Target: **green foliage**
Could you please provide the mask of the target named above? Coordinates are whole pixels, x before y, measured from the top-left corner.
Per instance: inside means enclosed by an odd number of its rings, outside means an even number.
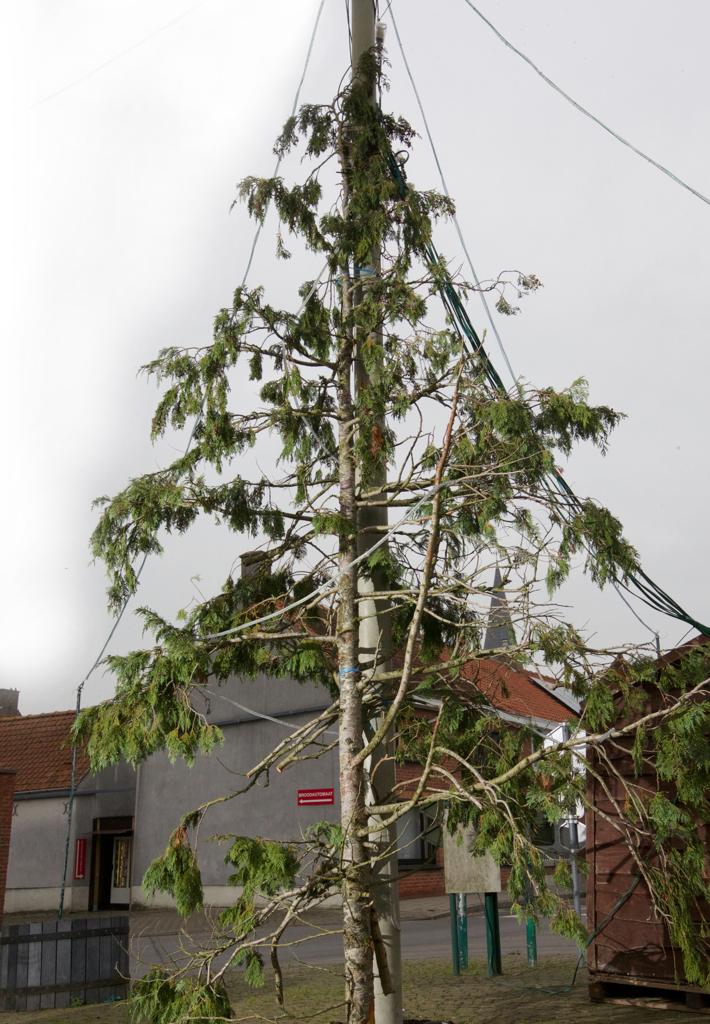
[[[683,972],[688,981],[710,989],[710,922],[707,917],[707,907],[710,900],[710,883],[705,875],[706,849],[704,843],[696,835],[682,848],[674,847],[669,849],[661,867],[652,867],[649,872],[655,899],[666,919],[672,945],[681,950],[683,958]]]
[[[251,934],[256,926],[257,914],[256,901],[258,897],[267,899],[275,896],[284,889],[293,885],[300,863],[295,848],[290,845],[253,837],[237,836],[215,836],[220,840],[230,840],[230,845],[224,861],[234,869],[229,878],[229,884],[242,887],[242,893],[232,905],[221,912],[219,918],[220,927],[229,932],[238,947],[232,963],[244,966],[246,983],[253,987],[264,985],[262,956],[250,946],[246,947],[238,945]]]
[[[243,966],[244,970],[244,979],[247,985],[253,988],[261,988],[264,984],[263,959],[261,955],[252,949],[246,948],[239,951],[232,962],[236,966]]]
[[[116,678],[116,693],[112,700],[82,711],[74,724],[74,738],[84,743],[94,772],[122,759],[134,764],[159,750],[166,750],[172,759],[180,756],[191,762],[198,753],[207,753],[223,739],[220,730],[207,722],[190,704],[190,691],[196,680],[206,677],[207,656],[188,642],[184,632],[166,627],[164,646],[150,651],[137,651],[125,656],[112,656],[107,661]]]
[[[307,840],[327,849],[337,852],[341,852],[344,842],[344,832],[341,824],[325,821],[320,821],[308,826],[304,831],[304,836]]]
[[[235,903],[220,913],[220,924],[231,931],[236,936],[244,937],[251,932],[255,923],[256,897],[273,897],[283,889],[292,885],[299,867],[299,859],[293,846],[255,837],[235,836],[214,836],[221,841],[230,840],[230,845],[224,861],[234,869],[229,878],[229,885],[242,887],[242,894]]]
[[[554,932],[563,936],[574,940],[583,950],[586,946],[588,937],[587,930],[584,923],[580,919],[573,909],[568,906],[559,905],[555,913],[551,917],[551,927]]]
[[[143,887],[148,896],[154,895],[157,891],[165,893],[173,897],[178,911],[184,918],[203,907],[203,894],[201,876],[195,854],[189,843],[185,827],[181,826],[173,832],[167,847],[162,856],[153,861],[144,875]]]
[[[229,880],[232,885],[242,886],[245,898],[250,898],[257,894],[272,896],[285,887],[292,885],[300,862],[292,845],[246,836],[234,836],[224,861],[234,869]]]
[[[438,786],[450,785],[447,827],[475,826],[475,852],[489,851],[510,869],[509,892],[526,913],[550,915],[557,930],[583,941],[582,926],[563,898],[550,891],[534,832],[557,822],[585,797],[585,783],[568,750],[540,750],[535,730],[503,722],[473,672],[482,652],[481,601],[489,599],[491,566],[496,561],[516,599],[516,644],[508,662],[519,669],[542,660],[583,703],[582,729],[601,732],[643,713],[652,695],[670,704],[704,677],[708,665],[698,658],[660,672],[645,659],[600,663],[582,633],[561,620],[561,610],[535,606],[542,587],[554,594],[582,556],[587,573],[600,587],[636,571],[639,558],[610,511],[567,493],[556,464],[582,442],[604,452],[621,415],[605,405],[592,405],[582,377],[563,390],[516,385],[508,394],[492,388],[479,356],[468,355],[451,319],[430,321],[430,301],[449,280],[447,259],[430,260],[433,225],[454,212],[451,200],[431,190],[401,189],[392,172],[409,151],[415,132],[405,121],[379,110],[357,79],[329,104],[304,106],[286,123],[275,147],[280,155],[298,150],[309,165],[301,181],[248,177],[238,186],[238,200],[260,224],[271,209],[278,220],[276,256],[287,259],[298,240],[328,267],[323,282],[303,281],[299,311],[272,306],[264,289],[240,287],[215,317],[211,340],[199,347],[163,349],[144,370],[162,390],[152,423],[153,438],[191,427],[190,450],[163,470],[134,478],[113,498],[103,498],[91,549],[108,569],[110,606],[117,611],[137,589],[137,563],[206,517],[264,552],[262,569],[237,580],[227,566],[222,590],[180,611],[177,625],[148,608],[140,609],[150,646],[107,661],[117,683],[114,699],[82,713],[74,729],[96,770],[124,758],[134,765],[160,749],[191,762],[222,739],[201,711],[205,689],[235,676],[319,683],[337,700],[345,634],[358,634],[357,614],[345,625],[337,583],[345,552],[381,540],[380,527],[363,527],[364,509],[386,503],[392,521],[407,517],[387,543],[364,557],[357,573],[379,592],[391,594],[393,666],[401,665],[422,583],[424,561],[434,534],[440,538],[416,636],[414,671],[396,722],[399,762],[430,763]],[[657,773],[657,795],[630,800],[623,813],[648,839],[657,898],[694,979],[703,977],[703,948],[692,919],[705,896],[696,826],[707,819],[710,772],[708,705],[696,700],[628,739],[627,751],[638,775]],[[226,835],[230,883],[243,892],[220,916],[221,937],[254,986],[263,982],[262,958],[246,941],[264,921],[261,905],[298,884],[303,863],[316,874],[309,896],[316,899],[342,882],[349,838],[340,826],[321,821],[306,831],[298,847],[254,837]],[[135,989],[134,1018],[159,1023],[230,1014],[223,991],[154,972]],[[186,829],[202,823],[206,805],[184,818],[163,855],[147,870],[145,888],[173,895],[182,914],[200,908],[203,888]],[[398,682],[394,668],[386,683],[367,681],[365,716],[388,709]],[[325,190],[323,168],[336,158],[341,194],[335,204]],[[519,275],[517,293],[533,292],[541,283],[534,275]],[[369,54],[362,73],[382,78],[379,60]],[[455,408],[446,452],[442,426]],[[248,472],[263,453],[274,465]],[[502,292],[498,311],[518,312]],[[259,388],[256,402],[247,399],[247,379]],[[555,881],[567,885],[566,865],[559,865]],[[301,752],[313,758],[328,744]],[[415,700],[429,700],[425,716]]]
[[[553,873],[552,880],[555,885],[564,890],[570,890],[572,886],[572,878],[570,865],[566,860],[560,860],[556,865]]]
[[[185,977],[173,978],[166,971],[155,968],[133,984],[129,1007],[132,1024],[209,1024],[218,1019],[232,1019],[232,1009],[225,987],[221,984],[214,986],[195,979]]]

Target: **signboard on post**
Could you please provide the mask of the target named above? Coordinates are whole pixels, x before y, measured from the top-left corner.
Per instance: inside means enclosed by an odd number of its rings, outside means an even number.
[[[334,804],[334,788],[322,788],[320,789],[299,789],[297,792],[297,802],[298,806],[321,806]]]
[[[452,835],[445,827],[443,834],[445,889],[451,896],[452,932],[452,946],[454,961],[454,973],[459,974],[464,958],[463,949],[467,950],[466,896],[459,894],[476,893],[484,895],[488,972],[489,976],[500,975],[502,971],[497,895],[501,890],[500,868],[490,854],[475,856],[470,852],[474,837],[474,829],[460,826]]]
[[[453,835],[444,828],[443,833],[445,887],[446,893],[497,893],[501,891],[501,883],[500,868],[491,855],[473,856],[470,851],[474,836],[473,828],[459,827]]]

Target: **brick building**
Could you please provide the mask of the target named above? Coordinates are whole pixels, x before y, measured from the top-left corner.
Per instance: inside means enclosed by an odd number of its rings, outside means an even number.
[[[0,924],[3,915],[5,896],[6,875],[10,848],[10,839],[13,810],[13,799],[15,783],[15,772],[11,769],[0,767]]]
[[[69,838],[69,885],[65,905],[68,910],[87,910],[89,887],[88,866],[79,871],[75,862],[80,850],[88,851],[92,845],[93,819],[99,817],[99,812],[132,815],[135,796],[135,773],[124,764],[110,768],[96,776],[88,775],[88,762],[82,751],[77,752],[77,788],[71,832],[67,838],[67,806],[71,788],[72,756],[70,732],[76,713],[68,711],[36,715],[0,717],[0,751],[4,764],[13,769],[14,792],[10,800],[12,820],[5,899],[5,913],[57,910],[67,842]]]
[[[462,668],[456,688],[463,703],[469,698],[476,702],[483,695],[502,720],[512,727],[531,726],[541,735],[551,736],[559,731],[562,725],[577,716],[576,704],[560,691],[551,689],[550,681],[536,672],[513,668],[498,658],[477,658]],[[443,849],[436,821],[427,821],[427,815],[414,810],[402,823],[400,834],[400,869],[401,873],[400,892],[403,898],[444,895]],[[399,796],[412,796],[422,769],[418,764],[404,764],[397,767],[397,782],[402,784]],[[504,882],[508,872],[502,867],[502,875]],[[457,775],[456,764],[448,766]]]

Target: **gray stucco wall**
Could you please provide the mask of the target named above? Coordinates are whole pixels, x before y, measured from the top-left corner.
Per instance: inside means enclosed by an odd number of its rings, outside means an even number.
[[[312,719],[314,712],[329,704],[328,694],[318,687],[263,678],[251,681],[232,680],[221,688],[211,687],[209,719],[223,728],[224,744],[209,755],[198,757],[192,767],[179,760],[172,765],[164,754],[155,755],[140,766],[136,805],[136,833],[134,842],[133,903],[145,901],[138,885],[151,861],[163,852],[170,834],[184,814],[206,800],[244,787],[244,774],[291,731],[287,726],[253,718],[231,701],[277,718],[285,714],[284,722],[295,727]],[[281,840],[298,839],[305,827],[319,820],[337,820],[339,813],[337,798],[338,762],[337,751],[330,751],[317,761],[302,762],[280,774],[272,772],[268,787],[262,783],[245,794],[211,808],[200,829],[198,855],[208,902],[228,902],[229,891],[218,892],[226,885],[229,870],[224,863],[226,845],[208,840],[211,833],[251,834]],[[334,788],[336,803],[332,806],[298,807],[296,790],[306,788]]]
[[[223,729],[225,742],[210,755],[198,758],[191,768],[181,761],[172,764],[163,753],[150,758],[136,772],[126,764],[115,765],[81,781],[74,804],[66,900],[67,909],[82,910],[88,908],[94,818],[136,816],[132,858],[132,899],[136,905],[145,901],[140,885],[147,866],[164,851],[169,836],[184,814],[206,800],[243,787],[246,781],[243,775],[290,732],[288,725],[299,726],[331,702],[323,688],[263,676],[253,680],[231,680],[221,687],[211,683],[205,708],[208,718]],[[212,833],[249,834],[284,840],[299,838],[303,829],[318,820],[338,820],[338,751],[330,751],[317,761],[300,762],[282,774],[272,772],[268,787],[261,783],[246,794],[212,809],[201,827],[198,853],[208,902],[229,902],[232,893],[225,888],[229,870],[224,863],[225,845],[208,841]],[[56,910],[65,852],[67,792],[16,801],[8,871],[7,911]],[[333,806],[298,807],[296,790],[306,788],[333,788],[336,802]],[[85,879],[73,881],[75,839],[88,839]],[[283,725],[253,717],[244,708],[285,720]]]
[[[92,851],[92,835],[94,819],[109,817],[133,817],[135,808],[136,771],[125,762],[109,767],[97,774],[85,777],[78,789],[73,812],[73,833],[68,876],[68,882],[74,890],[72,900],[75,907],[88,906]],[[87,839],[87,861],[84,880],[73,880],[73,860],[75,840],[82,837]]]
[[[12,825],[6,899],[6,912],[57,910],[63,871],[67,830],[67,809],[68,793],[16,796]],[[88,904],[91,855],[91,835],[94,817],[133,815],[135,798],[135,772],[123,764],[108,768],[95,776],[88,776],[80,783],[74,803],[67,878],[66,909],[83,910]],[[87,865],[85,880],[73,880],[75,839],[81,836],[87,837]]]
[[[41,799],[17,800],[14,805],[7,879],[8,910],[13,910],[12,889],[55,889],[60,885],[64,856],[66,817],[64,813],[66,797],[61,796]]]

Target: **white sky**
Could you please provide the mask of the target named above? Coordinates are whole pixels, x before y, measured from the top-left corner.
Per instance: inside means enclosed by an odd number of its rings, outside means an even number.
[[[96,518],[92,498],[121,489],[128,477],[167,462],[171,447],[152,448],[147,435],[156,393],[135,371],[164,345],[205,342],[214,316],[241,278],[253,230],[241,208],[228,213],[240,177],[271,172],[271,144],[290,109],[317,6],[316,0],[205,0],[198,4],[150,0],[35,0],[0,10],[0,83],[3,139],[2,183],[4,490],[0,511],[2,558],[0,686],[18,686],[24,713],[71,706],[73,690],[95,657],[112,622],[105,608],[103,569],[90,563],[88,539]],[[627,412],[606,459],[588,450],[574,455],[566,475],[579,494],[595,496],[620,516],[649,573],[699,619],[708,621],[707,455],[709,375],[707,259],[710,210],[582,118],[497,41],[461,0],[396,0],[397,19],[473,258],[482,278],[509,267],[539,274],[545,288],[499,325],[515,370],[533,383],[564,386],[580,375],[589,378],[593,398]],[[654,0],[570,4],[564,0],[481,0],[482,10],[559,84],[613,127],[707,194],[710,190],[707,113],[710,7],[700,0],[671,5]],[[171,616],[195,594],[192,576],[216,586],[245,541],[219,542],[208,528],[170,544],[165,558],[148,563],[139,599]],[[608,644],[649,638],[616,596],[579,580],[565,590],[575,620]],[[344,0],[327,0],[302,100],[328,99],[346,67],[347,41]],[[273,271],[271,235],[265,231],[250,281],[275,285],[280,302],[291,303],[311,264]],[[392,88],[384,102],[422,128],[391,31]],[[439,186],[431,156],[422,139],[408,167],[417,186]],[[129,612],[111,648],[120,652],[140,642],[135,618]],[[686,629],[639,609],[670,646]],[[86,690],[89,703],[110,694],[110,679],[97,672]],[[456,257],[454,235],[445,229],[439,247]],[[477,304],[470,304],[475,323],[484,326]]]

